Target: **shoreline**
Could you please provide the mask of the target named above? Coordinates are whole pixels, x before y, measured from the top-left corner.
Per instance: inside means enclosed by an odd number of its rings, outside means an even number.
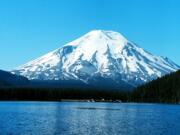
[[[117,103],[122,104],[126,103],[135,104],[155,104],[170,105],[180,105],[180,103],[164,103],[152,102],[154,103],[150,102],[130,102],[132,101],[128,102],[119,102],[107,100],[102,101],[100,100],[91,101],[87,100],[83,100],[69,99],[64,99],[60,100],[56,101],[58,100],[0,100],[0,103],[7,102],[43,102],[41,103],[45,102],[49,103],[47,102],[55,102],[59,103],[64,102],[69,103],[67,102],[71,103],[75,102],[84,103],[82,102],[87,103]]]
[[[60,100],[0,100],[0,102],[83,102],[96,103],[100,102],[104,103],[102,102],[113,103],[131,103],[129,102],[123,102],[119,100],[114,100],[116,101],[112,100],[103,100],[89,99],[81,99],[83,100],[79,99],[62,99]]]

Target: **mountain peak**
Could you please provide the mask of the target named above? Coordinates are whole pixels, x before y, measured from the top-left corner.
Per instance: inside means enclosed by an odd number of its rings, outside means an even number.
[[[127,41],[127,40],[121,33],[109,30],[93,30],[86,34],[86,35],[91,36],[95,36],[100,37],[104,36],[107,38],[105,39],[114,40],[122,40]]]
[[[121,34],[117,32],[104,30],[93,30],[89,32],[83,36],[65,45],[81,46],[85,46],[89,47],[93,48],[92,47],[101,49],[105,47],[106,49],[107,45],[111,48],[117,48],[121,49],[128,44],[129,41]]]
[[[91,34],[89,33],[94,34],[92,33],[96,34],[95,33],[101,34],[100,33],[102,34],[113,33],[121,34],[120,33],[115,31],[109,30],[104,30],[98,29],[96,30],[92,30],[89,32],[87,33]]]
[[[102,30],[98,29],[100,30],[92,30],[86,34],[93,35],[105,34],[110,33],[117,33],[117,32],[109,30]]]

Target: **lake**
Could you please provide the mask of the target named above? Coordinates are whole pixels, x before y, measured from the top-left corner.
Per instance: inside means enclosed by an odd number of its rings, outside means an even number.
[[[99,103],[77,102],[0,102],[0,135],[180,135],[180,106],[178,105],[149,104],[121,103]]]

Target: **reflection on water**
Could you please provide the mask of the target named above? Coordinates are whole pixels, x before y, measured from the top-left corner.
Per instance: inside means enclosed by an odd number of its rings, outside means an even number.
[[[78,107],[75,109],[81,109],[94,110],[112,110],[110,111],[115,110],[119,111],[121,109],[116,108],[118,109],[114,108],[106,108],[100,107],[102,108],[98,107]]]
[[[177,105],[171,105],[149,104],[130,104],[108,103],[89,103],[75,102],[69,103],[63,102],[59,103],[55,102],[0,102],[0,135],[26,135],[30,134],[37,135],[102,135],[140,135],[180,135],[180,107]]]

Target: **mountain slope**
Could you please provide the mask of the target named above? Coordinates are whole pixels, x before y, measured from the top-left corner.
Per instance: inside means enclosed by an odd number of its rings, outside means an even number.
[[[155,102],[172,103],[180,103],[180,70],[174,73],[169,74],[163,77],[148,83],[144,85],[139,87],[133,92],[133,97],[132,95],[133,101],[138,102]]]
[[[9,72],[4,71],[0,70],[0,86],[13,86],[24,85],[28,83],[28,79],[24,77],[12,74]]]
[[[139,47],[135,44],[127,39],[119,33],[111,31],[94,30],[90,32],[76,40],[73,41],[65,45],[60,48],[45,55],[18,68],[12,72],[19,75],[22,75],[30,79],[51,80],[79,80],[89,84],[99,85],[99,84],[111,86],[124,87],[122,88],[131,87],[131,88],[152,80],[156,78],[175,71],[180,68],[180,67],[173,62],[167,58],[156,56],[151,54]]]

